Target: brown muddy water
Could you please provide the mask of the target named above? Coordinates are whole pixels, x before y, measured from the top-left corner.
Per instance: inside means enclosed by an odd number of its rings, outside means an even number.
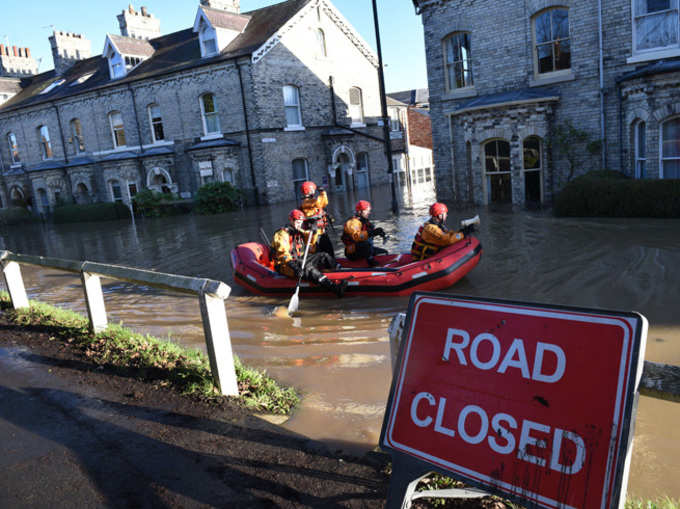
[[[288,300],[253,296],[234,284],[227,253],[238,243],[258,239],[261,226],[269,235],[284,223],[292,203],[206,217],[194,216],[68,225],[38,225],[0,230],[0,248],[20,253],[119,264],[172,273],[223,280],[234,288],[226,304],[234,351],[247,363],[265,369],[280,382],[298,387],[305,393],[301,407],[283,426],[307,436],[332,443],[335,447],[358,451],[373,448],[377,443],[390,384],[390,360],[387,327],[395,314],[406,310],[408,298],[301,299],[298,319],[277,316],[276,307],[287,305]],[[630,219],[556,219],[547,212],[477,209],[451,210],[449,225],[476,214],[481,216],[480,238],[484,251],[480,265],[447,292],[463,295],[642,312],[650,322],[646,360],[680,365],[680,220]],[[641,397],[639,406],[628,496],[680,498],[680,404]],[[202,329],[197,299],[104,279],[105,298],[110,322],[121,322],[133,329],[203,349]],[[413,234],[425,217],[434,195],[428,188],[402,198],[400,215],[390,213],[390,188],[380,188],[368,196],[332,195],[330,210],[340,225],[351,212],[355,199],[370,198],[374,206],[373,217],[390,235],[385,245],[390,251],[408,251]],[[68,274],[23,266],[24,279],[30,298],[86,313],[79,279]]]

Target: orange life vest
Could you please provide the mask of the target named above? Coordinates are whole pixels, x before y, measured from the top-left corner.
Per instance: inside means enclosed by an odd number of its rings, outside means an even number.
[[[432,244],[424,240],[423,235],[423,231],[428,224],[433,225],[441,229],[444,233],[448,233],[447,227],[443,224],[430,219],[425,224],[421,225],[415,237],[411,247],[411,253],[414,259],[418,260],[422,260],[431,256],[439,252],[444,246]]]

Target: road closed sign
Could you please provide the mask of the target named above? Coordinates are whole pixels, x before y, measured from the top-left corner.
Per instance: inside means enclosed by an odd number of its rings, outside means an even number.
[[[632,442],[637,388],[642,371],[647,324],[642,314],[602,311],[422,293],[412,295],[381,437],[382,446],[491,493],[521,501],[530,507],[563,508],[600,508],[623,507]]]

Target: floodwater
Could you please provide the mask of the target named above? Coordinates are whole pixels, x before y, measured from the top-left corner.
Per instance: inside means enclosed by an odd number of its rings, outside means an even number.
[[[394,314],[405,311],[409,298],[376,298],[318,299],[301,297],[300,316],[293,320],[275,312],[278,306],[286,306],[288,300],[252,296],[234,284],[228,257],[229,250],[237,243],[260,238],[260,227],[269,235],[284,223],[293,203],[204,217],[194,216],[69,225],[38,225],[0,230],[0,248],[20,253],[125,265],[172,273],[223,280],[234,288],[226,304],[234,351],[247,363],[265,369],[280,382],[298,387],[304,394],[302,406],[284,426],[307,436],[330,442],[337,448],[366,451],[377,444],[390,384],[391,369],[387,328]],[[646,359],[680,366],[680,220],[634,219],[556,219],[548,213],[485,208],[450,211],[449,224],[480,214],[479,237],[485,250],[480,265],[448,291],[463,295],[641,312],[650,322]],[[639,404],[628,496],[680,498],[680,404],[642,397]],[[201,348],[204,343],[197,299],[148,288],[104,280],[105,299],[110,322],[122,322],[133,329]],[[384,247],[392,251],[406,251],[435,194],[428,187],[401,198],[401,213],[395,217],[391,212],[390,187],[374,190],[371,196],[332,195],[330,210],[340,226],[359,197],[373,201],[373,217],[390,235]],[[86,313],[79,277],[64,273],[22,266],[28,297]],[[339,248],[339,233],[333,236]]]

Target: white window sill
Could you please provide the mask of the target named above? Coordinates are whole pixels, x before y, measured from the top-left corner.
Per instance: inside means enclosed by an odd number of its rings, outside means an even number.
[[[631,64],[655,60],[680,56],[680,48],[669,48],[671,49],[653,50],[645,52],[641,52],[634,55],[626,60],[626,64]]]
[[[93,152],[93,155],[97,156],[100,155],[105,155],[118,152],[122,152],[131,150],[131,148],[126,145],[124,146],[120,146],[110,150],[99,151],[97,152]]]
[[[390,138],[393,139],[402,139],[403,137],[403,133],[400,131],[391,131],[390,134]]]
[[[208,141],[223,138],[223,133],[219,132],[217,133],[212,133],[205,135],[200,138],[201,141]]]
[[[529,80],[529,87],[535,87],[575,80],[575,75],[571,69],[567,70],[557,71],[540,75]]]
[[[174,141],[173,140],[167,141],[169,140],[161,140],[155,142],[151,144],[143,145],[144,150],[145,149],[149,148],[153,148],[161,146],[165,146],[174,145]]]
[[[366,127],[366,124],[362,122],[363,123],[357,123],[353,122],[350,124],[350,128],[362,128]]]
[[[284,127],[283,131],[305,131],[306,129],[305,127],[300,125],[301,126],[290,126]]]
[[[459,99],[463,98],[476,97],[478,94],[475,87],[471,86],[472,87],[466,87],[447,91],[444,95],[443,100],[455,99]]]
[[[10,166],[11,169],[14,169],[23,167],[23,163],[21,162],[17,162],[19,163],[12,163]]]

